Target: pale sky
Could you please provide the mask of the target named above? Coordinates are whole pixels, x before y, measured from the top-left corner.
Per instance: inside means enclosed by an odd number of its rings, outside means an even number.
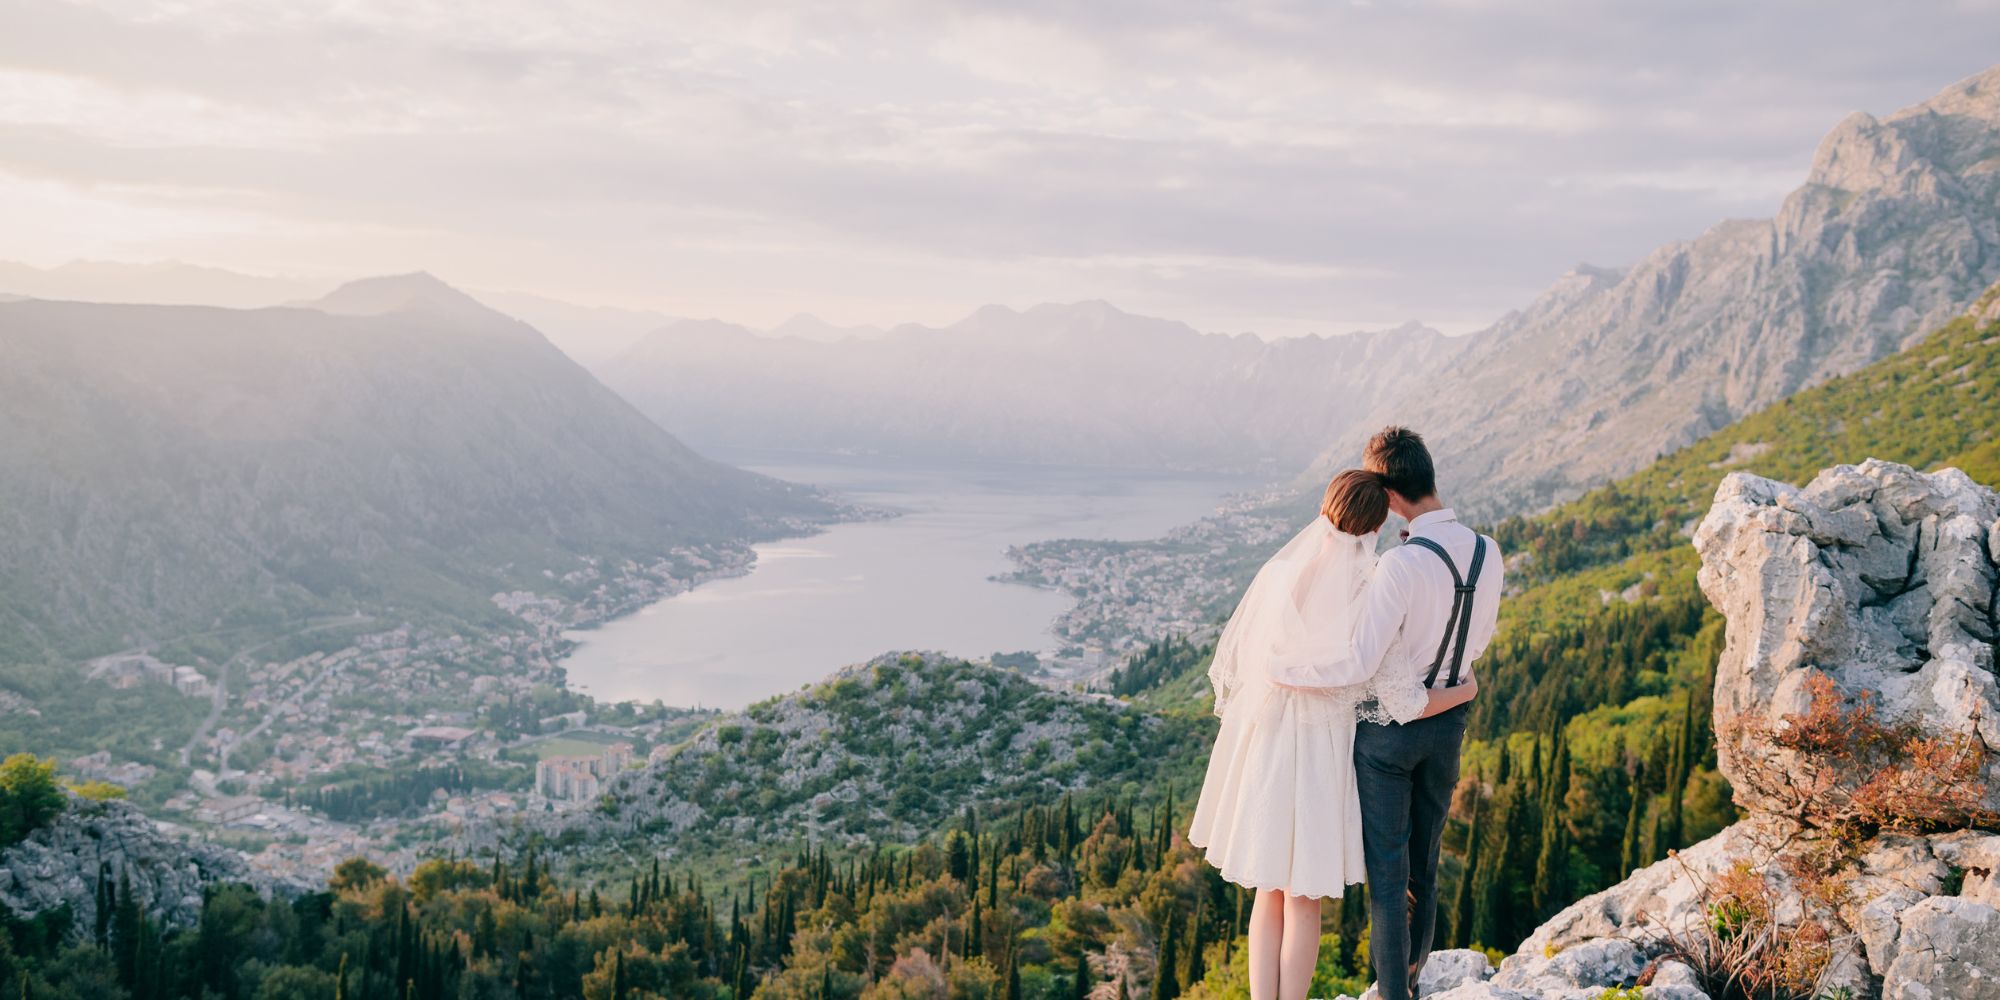
[[[1892,112],[2000,59],[2000,1],[1344,3],[842,0],[827,3],[348,0],[319,4],[210,0],[0,1],[0,258],[48,266],[74,258],[187,261],[258,273],[330,278],[425,269],[458,284],[767,325],[804,310],[839,323],[949,322],[979,306],[1098,298],[1214,331],[1335,332],[1420,319],[1456,333],[1520,305],[1577,261],[1616,266],[1728,217],[1768,216],[1802,179],[1817,140],[1849,111]]]

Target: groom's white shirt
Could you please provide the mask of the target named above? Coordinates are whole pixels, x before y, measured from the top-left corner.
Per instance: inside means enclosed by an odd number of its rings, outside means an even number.
[[[1350,659],[1277,669],[1272,680],[1291,687],[1342,687],[1369,681],[1382,669],[1411,670],[1421,684],[1436,656],[1454,598],[1452,574],[1434,552],[1406,543],[1383,553],[1362,595]],[[1495,632],[1503,582],[1503,561],[1497,544],[1490,537],[1476,588],[1460,674],[1461,684],[1472,676],[1472,664],[1485,652]],[[1458,522],[1451,508],[1421,514],[1409,523],[1409,535],[1425,537],[1443,547],[1462,574],[1470,570],[1476,532]],[[1443,686],[1450,662],[1449,649],[1437,684]]]

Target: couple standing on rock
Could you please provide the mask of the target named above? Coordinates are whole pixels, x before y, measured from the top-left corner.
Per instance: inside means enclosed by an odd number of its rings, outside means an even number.
[[[1502,586],[1502,559],[1496,542],[1461,524],[1438,499],[1432,459],[1418,433],[1391,426],[1369,440],[1362,468],[1340,471],[1328,486],[1320,514],[1261,568],[1222,632],[1210,672],[1221,725],[1188,837],[1227,880],[1256,890],[1247,950],[1251,1000],[1303,1000],[1316,967],[1323,898],[1339,898],[1351,883],[1369,885],[1370,950],[1381,1000],[1408,1000],[1433,943],[1436,909],[1438,858],[1475,682],[1471,669],[1495,631]],[[1377,535],[1391,512],[1408,521],[1403,544],[1377,554]]]

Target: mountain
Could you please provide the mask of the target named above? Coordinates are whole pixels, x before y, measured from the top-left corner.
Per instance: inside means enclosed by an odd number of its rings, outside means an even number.
[[[586,368],[596,368],[628,349],[648,333],[675,322],[677,318],[656,311],[600,306],[586,306],[525,292],[477,289],[473,294],[479,300],[534,327],[559,349]]]
[[[1435,383],[1448,392],[1405,394],[1375,408],[1320,462],[1320,469],[1350,461],[1366,432],[1388,422],[1410,422],[1432,441],[1449,492],[1480,514],[1533,510],[1642,465],[1798,391],[1893,353],[1961,311],[2000,275],[2000,66],[1881,120],[1860,112],[1841,122],[1819,145],[1805,184],[1788,195],[1776,219],[1724,222],[1693,240],[1667,244],[1626,270],[1578,267],[1528,306],[1501,319],[1436,366]]]
[[[96,302],[210,305],[237,308],[266,307],[323,293],[327,284],[299,278],[260,276],[172,261],[146,263],[74,261],[48,269],[0,260],[0,291],[35,298]]]
[[[1181,323],[1125,313],[1102,301],[1014,309],[990,305],[943,329],[904,324],[872,339],[821,340],[767,335],[718,321],[684,321],[654,333],[599,371],[612,387],[696,447],[749,447],[1133,467],[1292,471],[1320,451],[1330,437],[1456,348],[1456,341],[1416,324],[1373,333],[1267,341],[1254,337],[1203,334]]]
[[[852,338],[857,339],[873,339],[881,337],[885,332],[881,327],[863,325],[855,326],[837,326],[810,314],[800,313],[766,332],[774,337],[824,341],[835,341]]]
[[[827,511],[813,494],[701,458],[614,395],[525,324],[500,315],[426,274],[345,285],[310,308],[255,309],[23,301],[0,304],[0,591],[0,648],[25,656],[38,649],[80,654],[121,648],[126,641],[361,609],[475,618],[493,613],[489,595],[513,587],[546,591],[607,585],[622,565],[666,560],[677,546],[731,544],[784,531]]]

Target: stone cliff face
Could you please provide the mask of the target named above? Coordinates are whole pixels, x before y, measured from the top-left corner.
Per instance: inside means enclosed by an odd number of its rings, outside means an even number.
[[[2000,998],[2000,687],[1995,675],[1996,586],[2000,586],[2000,497],[1953,468],[1930,474],[1873,460],[1826,470],[1803,489],[1740,473],[1725,479],[1695,535],[1703,591],[1727,619],[1727,643],[1717,668],[1714,702],[1720,764],[1747,816],[1717,835],[1572,905],[1537,930],[1496,972],[1473,952],[1445,952],[1428,995],[1462,1000],[1595,999],[1609,986],[1643,983],[1646,1000],[1693,1000],[1722,992],[1699,959],[1702,941],[1726,925],[1736,941],[1767,935],[1766,962],[1800,962],[1800,995],[1917,1000]]]
[[[173,927],[192,927],[199,919],[204,887],[219,882],[242,882],[264,891],[294,892],[303,887],[279,885],[253,872],[245,857],[234,850],[174,836],[127,803],[77,800],[56,821],[0,854],[0,907],[23,919],[67,906],[72,917],[70,932],[88,934],[95,921],[98,863],[106,863],[114,885],[122,873],[128,879],[133,893],[152,919]]]
[[[1694,541],[1704,560],[1699,580],[1708,599],[1729,619],[1728,643],[1717,668],[1715,715],[1720,767],[1745,808],[1822,824],[1843,821],[1854,791],[1851,781],[1825,781],[1822,787],[1800,788],[1814,766],[1806,750],[1774,744],[1765,735],[1810,712],[1814,683],[1829,680],[1843,693],[1869,697],[1875,725],[1938,737],[1962,736],[1976,743],[1984,764],[1976,777],[1983,811],[2000,814],[2000,687],[1995,676],[1995,560],[2000,551],[2000,499],[1955,469],[1927,475],[1899,465],[1873,461],[1826,470],[1803,490],[1741,473],[1726,478]]]

